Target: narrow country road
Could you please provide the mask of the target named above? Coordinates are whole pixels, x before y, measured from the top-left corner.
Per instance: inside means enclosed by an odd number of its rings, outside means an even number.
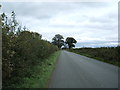
[[[112,65],[99,61],[83,56],[73,53],[66,51],[62,50],[57,62],[56,67],[54,71],[51,79],[49,84],[49,88],[118,88],[118,67]]]

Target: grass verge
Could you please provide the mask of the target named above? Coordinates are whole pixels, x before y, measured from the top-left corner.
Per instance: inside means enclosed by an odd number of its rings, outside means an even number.
[[[58,51],[56,52],[46,59],[44,60],[46,61],[41,64],[43,65],[38,65],[34,67],[32,71],[34,72],[32,76],[28,78],[28,77],[23,78],[24,82],[24,83],[21,84],[16,86],[18,88],[46,88],[48,81],[51,76],[52,72],[55,67],[55,64],[60,53],[60,51]]]

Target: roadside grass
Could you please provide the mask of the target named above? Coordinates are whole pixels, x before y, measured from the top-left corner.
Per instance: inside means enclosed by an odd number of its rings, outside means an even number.
[[[23,78],[24,83],[22,83],[18,85],[14,86],[17,88],[47,88],[47,85],[50,78],[53,70],[54,70],[55,66],[55,64],[60,53],[60,51],[56,51],[58,52],[53,53],[51,56],[44,60],[46,61],[41,63],[43,64],[35,66],[32,71],[33,71],[33,72],[32,76],[28,78],[28,77]]]
[[[120,68],[120,63],[117,61],[112,61],[106,60],[102,58],[98,57],[93,56],[95,55],[91,55],[83,53],[82,53],[72,50],[66,50],[77,54],[78,54],[91,58],[101,61],[107,63],[117,66],[119,66]]]

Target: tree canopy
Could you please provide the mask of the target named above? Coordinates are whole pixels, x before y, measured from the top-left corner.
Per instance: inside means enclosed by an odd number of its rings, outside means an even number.
[[[62,46],[63,44],[64,46],[64,40],[62,39],[64,39],[62,35],[58,34],[57,34],[53,37],[52,42],[53,44],[57,46],[59,47],[57,48],[61,48]]]
[[[68,44],[69,49],[73,47],[75,47],[75,45],[74,44],[78,42],[72,37],[67,37],[66,40],[66,44]]]

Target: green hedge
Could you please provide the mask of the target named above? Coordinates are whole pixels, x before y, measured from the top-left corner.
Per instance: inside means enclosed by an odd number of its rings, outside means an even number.
[[[120,66],[119,64],[120,60],[120,55],[119,57],[120,51],[120,47],[119,46],[117,47],[107,47],[93,48],[82,48],[72,49],[68,50],[82,55],[83,55],[97,59],[102,60],[102,61],[110,63],[115,65]]]
[[[8,18],[5,17],[8,17],[4,14],[5,13],[1,14],[2,20],[2,69],[3,87],[6,87],[10,85],[10,84],[19,83],[20,83],[21,79],[21,78],[26,77],[30,77],[32,75],[31,70],[34,66],[39,64],[40,65],[43,61],[44,63],[45,58],[46,58],[59,49],[56,46],[45,40],[41,39],[42,37],[43,36],[35,32],[31,32],[26,30],[21,29],[18,23],[16,23],[15,16],[14,18],[15,14],[13,11],[11,17],[14,17],[10,19],[12,21],[9,23],[6,23],[6,21],[8,22]]]

